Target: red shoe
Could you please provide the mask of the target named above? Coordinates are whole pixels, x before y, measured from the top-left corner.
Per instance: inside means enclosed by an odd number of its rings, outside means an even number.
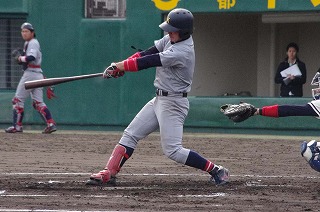
[[[106,184],[110,184],[115,185],[115,177],[112,177],[109,170],[103,170],[96,174],[93,174],[91,175],[89,180],[86,183],[86,185],[90,185],[99,186]]]

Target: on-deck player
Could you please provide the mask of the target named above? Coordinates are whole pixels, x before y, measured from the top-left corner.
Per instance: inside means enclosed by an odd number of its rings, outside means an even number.
[[[97,174],[92,174],[87,184],[90,185],[101,185],[105,183],[114,181],[116,175],[127,159],[131,156],[139,141],[156,130],[160,128],[161,143],[164,154],[169,158],[179,163],[206,171],[211,175],[210,179],[218,185],[228,182],[229,176],[228,170],[221,166],[217,165],[193,151],[182,146],[183,125],[189,109],[189,102],[186,97],[191,88],[195,64],[195,56],[193,39],[191,35],[193,32],[193,16],[191,12],[185,9],[178,8],[173,10],[169,13],[166,21],[158,26],[167,33],[162,39],[155,41],[155,45],[145,51],[138,52],[122,62],[113,63],[104,71],[104,77],[118,77],[123,76],[124,71],[137,71],[152,67],[156,67],[156,74],[154,82],[156,89],[156,97],[147,103],[136,116],[125,130],[122,137],[119,142],[115,147],[105,168]]]
[[[22,122],[24,114],[24,104],[27,98],[31,95],[33,102],[33,107],[39,112],[41,116],[45,121],[47,125],[42,133],[49,134],[57,130],[55,121],[53,119],[49,110],[43,100],[43,88],[38,88],[27,90],[24,87],[24,82],[34,80],[39,80],[44,78],[41,67],[42,58],[42,54],[40,49],[40,45],[37,39],[35,39],[35,34],[33,26],[29,23],[23,23],[21,27],[21,34],[23,39],[25,40],[23,52],[23,55],[16,58],[18,63],[22,65],[23,69],[23,75],[19,82],[14,98],[12,99],[13,109],[13,125],[4,131],[8,133],[12,133],[23,132]],[[54,95],[52,90],[48,87],[47,95],[50,100]]]

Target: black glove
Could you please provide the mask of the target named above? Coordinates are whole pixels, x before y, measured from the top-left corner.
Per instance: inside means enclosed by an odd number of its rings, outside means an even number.
[[[21,49],[14,49],[11,53],[12,58],[14,59],[16,63],[21,64],[23,64],[19,61],[19,57],[22,56],[23,56],[23,50]]]
[[[240,122],[244,121],[250,117],[254,115],[254,113],[258,110],[253,105],[246,103],[242,102],[239,104],[229,104],[223,105],[220,107],[220,111],[230,119],[235,122]]]

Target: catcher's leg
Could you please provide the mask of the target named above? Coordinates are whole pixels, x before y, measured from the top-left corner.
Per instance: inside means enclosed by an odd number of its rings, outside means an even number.
[[[24,114],[24,111],[23,104],[21,104],[21,102],[18,98],[14,97],[12,100],[13,108],[13,125],[5,130],[6,131],[4,132],[11,133],[23,132],[22,126],[22,122]]]
[[[28,98],[30,95],[30,90],[26,90],[24,87],[24,83],[28,80],[28,76],[27,78],[28,73],[26,72],[25,72],[20,80],[18,85],[16,91],[14,98],[12,99],[13,109],[13,126],[10,127],[5,130],[5,132],[10,133],[22,132],[22,122],[24,114],[24,103],[27,97]]]
[[[53,119],[49,110],[45,104],[45,103],[34,100],[33,102],[33,106],[39,113],[42,119],[46,122],[47,126],[43,131],[42,133],[47,134],[49,134],[56,131],[57,129],[56,124]]]
[[[33,100],[33,107],[38,111],[40,115],[46,123],[47,125],[45,129],[44,129],[42,133],[47,134],[49,134],[56,131],[57,129],[56,124],[53,119],[51,113],[47,107],[43,100],[43,88],[36,88],[31,91],[31,97]],[[34,76],[32,76],[38,79],[43,79],[43,75],[42,74],[38,74]]]
[[[98,173],[94,174],[92,174],[86,184],[89,185],[102,185],[106,183],[115,184],[115,178],[116,174],[120,171],[120,169],[125,162],[132,154],[134,150],[132,148],[121,145],[116,145],[110,157],[106,166],[103,170]]]

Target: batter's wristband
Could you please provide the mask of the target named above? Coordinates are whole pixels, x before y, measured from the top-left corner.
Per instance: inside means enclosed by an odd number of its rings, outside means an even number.
[[[140,58],[141,56],[140,52],[137,52],[129,57],[128,58],[128,59],[135,58]]]
[[[130,58],[128,59],[123,61],[124,63],[124,70],[127,71],[132,72],[136,72],[140,69],[138,69],[137,58]]]

